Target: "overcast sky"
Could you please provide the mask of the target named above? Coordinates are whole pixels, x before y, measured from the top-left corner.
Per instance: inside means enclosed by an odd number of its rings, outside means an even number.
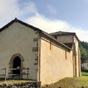
[[[62,31],[76,32],[80,40],[85,41],[87,41],[88,43],[88,0],[0,0],[0,27],[1,27],[6,24],[10,21],[14,19],[16,17],[21,20],[26,22],[27,23],[34,25],[34,26],[39,28],[49,33],[51,32]]]

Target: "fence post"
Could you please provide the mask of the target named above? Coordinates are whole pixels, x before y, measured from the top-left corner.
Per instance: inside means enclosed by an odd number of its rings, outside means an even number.
[[[27,77],[29,80],[29,68],[27,68]]]
[[[5,69],[5,82],[6,80],[6,67]]]
[[[5,82],[6,80],[6,68],[2,68],[2,70],[5,70]]]

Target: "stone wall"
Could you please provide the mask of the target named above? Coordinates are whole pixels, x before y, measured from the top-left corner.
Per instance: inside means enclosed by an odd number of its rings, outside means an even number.
[[[74,36],[72,35],[60,35],[62,36],[57,36],[57,40],[63,43],[72,43],[74,40]]]
[[[24,75],[22,78],[26,79],[30,79],[37,80],[38,64],[37,62],[38,58],[38,44],[37,39],[38,41],[38,35],[37,31],[36,31],[32,29],[17,22],[14,23],[1,32],[0,33],[0,74],[5,74],[4,70],[2,70],[2,68],[6,68],[6,72],[7,78],[9,77],[9,73],[11,73],[11,69],[14,57],[14,56],[18,55],[19,57],[19,54],[22,61],[22,66],[20,67],[25,68],[29,68],[29,74],[28,78]],[[25,69],[23,73],[26,73],[26,71]]]
[[[53,44],[55,43],[47,39],[43,38],[41,40],[41,51],[40,58],[41,56],[40,62],[41,66],[40,64],[40,78],[42,85],[53,83],[65,77],[73,77],[73,66],[72,55],[72,51],[69,51],[59,45]]]
[[[79,77],[81,72],[81,62],[80,53],[79,46],[79,42],[77,38],[75,36],[74,38],[74,43],[75,53],[76,65],[76,70],[77,74],[76,72],[76,77]],[[73,57],[73,59],[74,59],[74,58]]]
[[[0,88],[40,88],[40,83],[36,82],[24,82],[26,83],[22,83],[18,84],[20,83],[12,84],[4,84],[0,85]]]

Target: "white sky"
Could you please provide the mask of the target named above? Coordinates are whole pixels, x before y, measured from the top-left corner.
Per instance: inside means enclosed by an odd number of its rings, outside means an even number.
[[[38,3],[31,1],[33,0],[20,1],[22,0],[0,0],[0,27],[1,27],[6,24],[10,21],[14,19],[16,17],[18,17],[18,19],[22,20],[39,28],[49,33],[52,32],[61,31],[76,32],[77,36],[78,34],[79,39],[83,41],[87,41],[88,43],[88,30],[87,30],[84,28],[78,25],[74,26],[72,25],[74,24],[70,23],[71,22],[64,19],[60,19],[55,17],[56,18],[52,17],[54,18],[48,16],[47,17],[45,13],[43,13],[44,10],[40,12],[40,10],[39,9],[43,10],[40,8],[42,7],[37,8],[39,7],[36,5]],[[54,17],[57,13],[57,9],[56,11],[55,7],[48,3],[47,4],[47,9],[49,13],[49,14],[53,14]],[[34,0],[36,1],[38,0]],[[46,10],[45,11],[46,13]],[[74,14],[73,15],[74,17]]]

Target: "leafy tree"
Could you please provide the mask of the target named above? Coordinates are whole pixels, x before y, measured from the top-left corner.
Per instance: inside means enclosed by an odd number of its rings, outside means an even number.
[[[88,43],[86,42],[80,42],[79,47],[80,47],[81,57],[81,61],[83,64],[84,61],[88,59]]]

